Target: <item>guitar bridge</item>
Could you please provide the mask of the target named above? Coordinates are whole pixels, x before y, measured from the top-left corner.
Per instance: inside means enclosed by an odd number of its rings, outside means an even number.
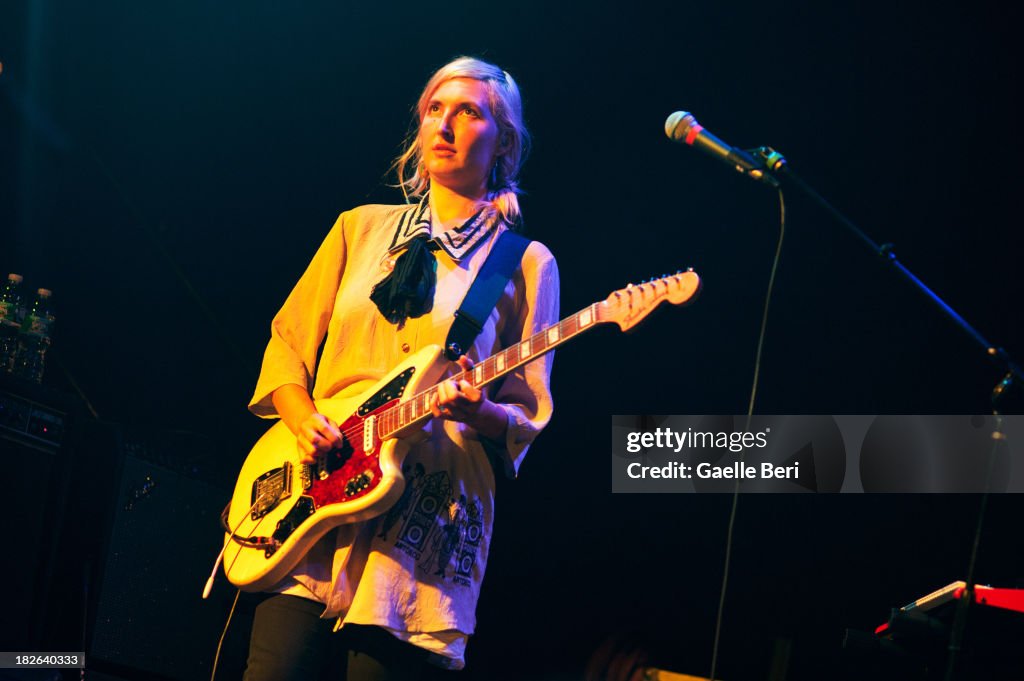
[[[252,520],[258,520],[266,515],[280,503],[292,495],[292,466],[291,462],[285,462],[281,468],[274,469],[263,474],[253,482],[251,500],[253,507],[251,515]]]

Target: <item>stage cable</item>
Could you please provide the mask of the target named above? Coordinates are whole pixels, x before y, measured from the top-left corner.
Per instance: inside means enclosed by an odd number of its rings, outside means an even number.
[[[784,196],[780,186],[778,193],[780,216],[780,230],[766,293],[759,336],[755,355],[754,370],[744,432],[749,432],[755,404],[771,299],[785,235],[785,220],[786,216]],[[725,602],[727,591],[734,532],[740,489],[740,479],[736,478],[727,530],[722,583],[716,620],[709,680],[715,681]],[[744,452],[741,452],[739,462],[743,465]]]

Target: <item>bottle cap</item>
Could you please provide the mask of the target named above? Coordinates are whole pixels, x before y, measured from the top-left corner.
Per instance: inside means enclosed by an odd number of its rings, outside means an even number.
[[[10,273],[8,276],[8,280],[12,281],[19,284],[23,281],[23,277],[21,275],[14,273]]]
[[[39,288],[37,293],[40,297],[47,298],[52,295],[52,291],[44,288]]]

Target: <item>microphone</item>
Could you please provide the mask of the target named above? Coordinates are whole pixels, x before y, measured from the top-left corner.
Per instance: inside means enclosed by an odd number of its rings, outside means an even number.
[[[774,187],[778,187],[778,181],[772,176],[764,173],[764,165],[748,153],[740,149],[732,147],[707,131],[699,124],[691,113],[684,111],[676,111],[667,118],[665,124],[666,135],[674,141],[696,147],[734,167],[738,171],[756,180],[764,182]]]

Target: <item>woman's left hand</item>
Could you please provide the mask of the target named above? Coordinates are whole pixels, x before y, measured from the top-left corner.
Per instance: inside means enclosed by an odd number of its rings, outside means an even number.
[[[468,381],[451,378],[439,384],[437,394],[431,406],[431,412],[434,417],[447,419],[470,424],[477,415],[486,400],[481,390],[471,385]],[[464,372],[472,371],[474,364],[472,360],[464,355],[456,361]]]
[[[431,406],[432,416],[464,423],[486,438],[499,441],[505,438],[508,427],[508,416],[503,408],[486,398],[481,390],[471,385],[468,381],[451,378],[439,384],[437,394]],[[458,364],[464,372],[471,372],[475,364],[468,357],[463,356],[458,359]]]

